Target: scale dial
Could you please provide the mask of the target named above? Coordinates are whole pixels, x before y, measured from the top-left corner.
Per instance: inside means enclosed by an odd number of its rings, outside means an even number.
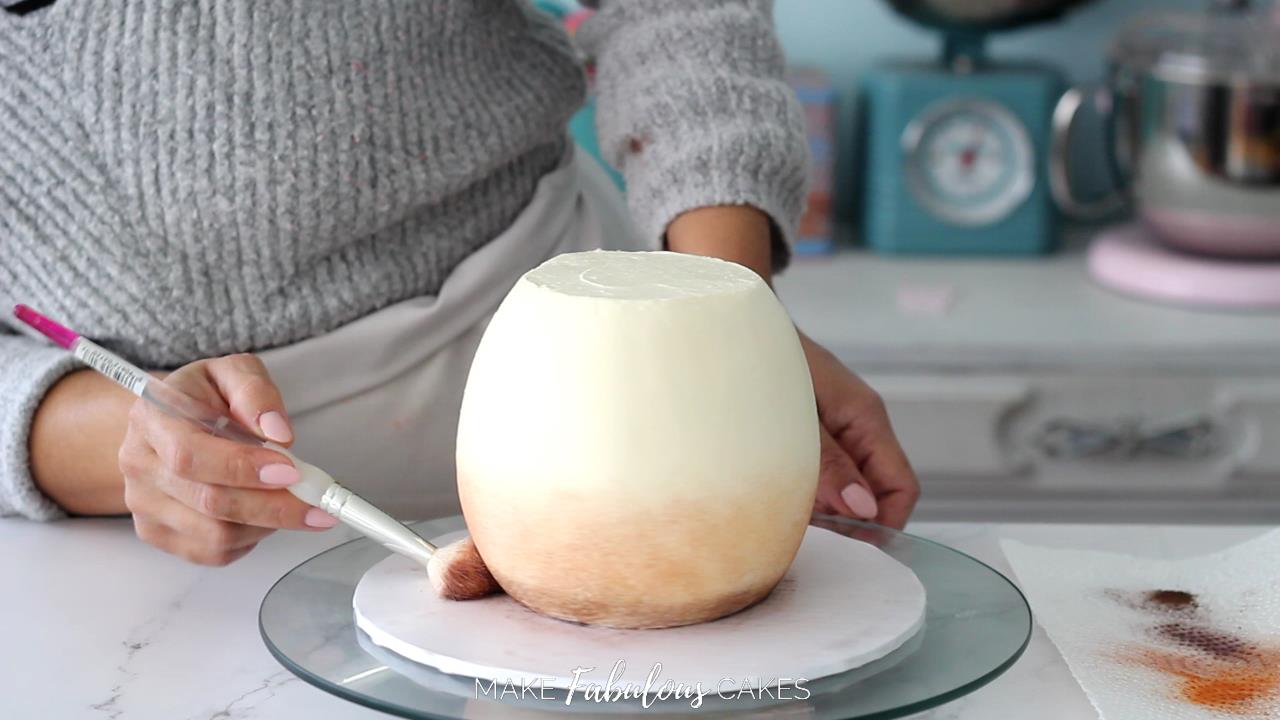
[[[1033,155],[1027,131],[1017,117],[1001,106],[985,100],[963,99],[946,101],[928,107],[909,123],[902,137],[908,184],[915,197],[929,212],[950,223],[971,226],[992,224],[1008,216],[1028,197],[1035,183]]]

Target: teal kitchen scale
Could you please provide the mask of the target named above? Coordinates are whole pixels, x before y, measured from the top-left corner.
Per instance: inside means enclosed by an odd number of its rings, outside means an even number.
[[[942,53],[937,61],[901,62],[878,66],[865,77],[866,176],[863,215],[863,238],[872,249],[888,253],[980,254],[1038,254],[1050,251],[1056,243],[1057,211],[1048,188],[1048,160],[1053,110],[1067,83],[1053,68],[1027,63],[996,63],[985,57],[984,40],[988,33],[1053,19],[1088,0],[888,0],[896,11],[943,34]]]

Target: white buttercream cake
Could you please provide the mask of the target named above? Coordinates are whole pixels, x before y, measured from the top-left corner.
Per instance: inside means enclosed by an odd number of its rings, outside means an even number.
[[[731,262],[677,253],[595,251],[557,256],[526,274],[512,289],[489,324],[473,362],[462,405],[457,448],[459,491],[469,531],[491,571],[509,594],[532,609],[567,620],[618,627],[663,627],[712,620],[758,602],[779,582],[797,551],[810,515],[818,476],[819,434],[813,389],[797,332],[769,286],[753,271]]]

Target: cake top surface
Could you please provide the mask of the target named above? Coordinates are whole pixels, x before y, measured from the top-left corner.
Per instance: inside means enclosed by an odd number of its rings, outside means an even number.
[[[562,254],[545,262],[525,275],[523,279],[538,287],[562,294],[572,296],[627,300],[656,300],[701,297],[744,292],[763,285],[763,280],[751,270],[738,264],[719,259],[665,251],[635,252],[597,250]]]

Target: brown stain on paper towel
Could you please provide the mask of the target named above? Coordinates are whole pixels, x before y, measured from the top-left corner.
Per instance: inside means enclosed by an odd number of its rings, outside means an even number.
[[[1199,606],[1195,596],[1189,592],[1177,590],[1153,590],[1145,594],[1143,601],[1147,607],[1155,609],[1184,610],[1193,610]]]
[[[1116,661],[1157,671],[1174,679],[1178,698],[1193,705],[1238,718],[1280,718],[1280,647],[1270,647],[1214,625],[1192,593],[1179,590],[1154,590],[1136,596],[1110,591],[1108,596],[1126,605],[1146,612],[1155,622],[1146,628],[1154,644],[1130,644],[1112,656]]]

